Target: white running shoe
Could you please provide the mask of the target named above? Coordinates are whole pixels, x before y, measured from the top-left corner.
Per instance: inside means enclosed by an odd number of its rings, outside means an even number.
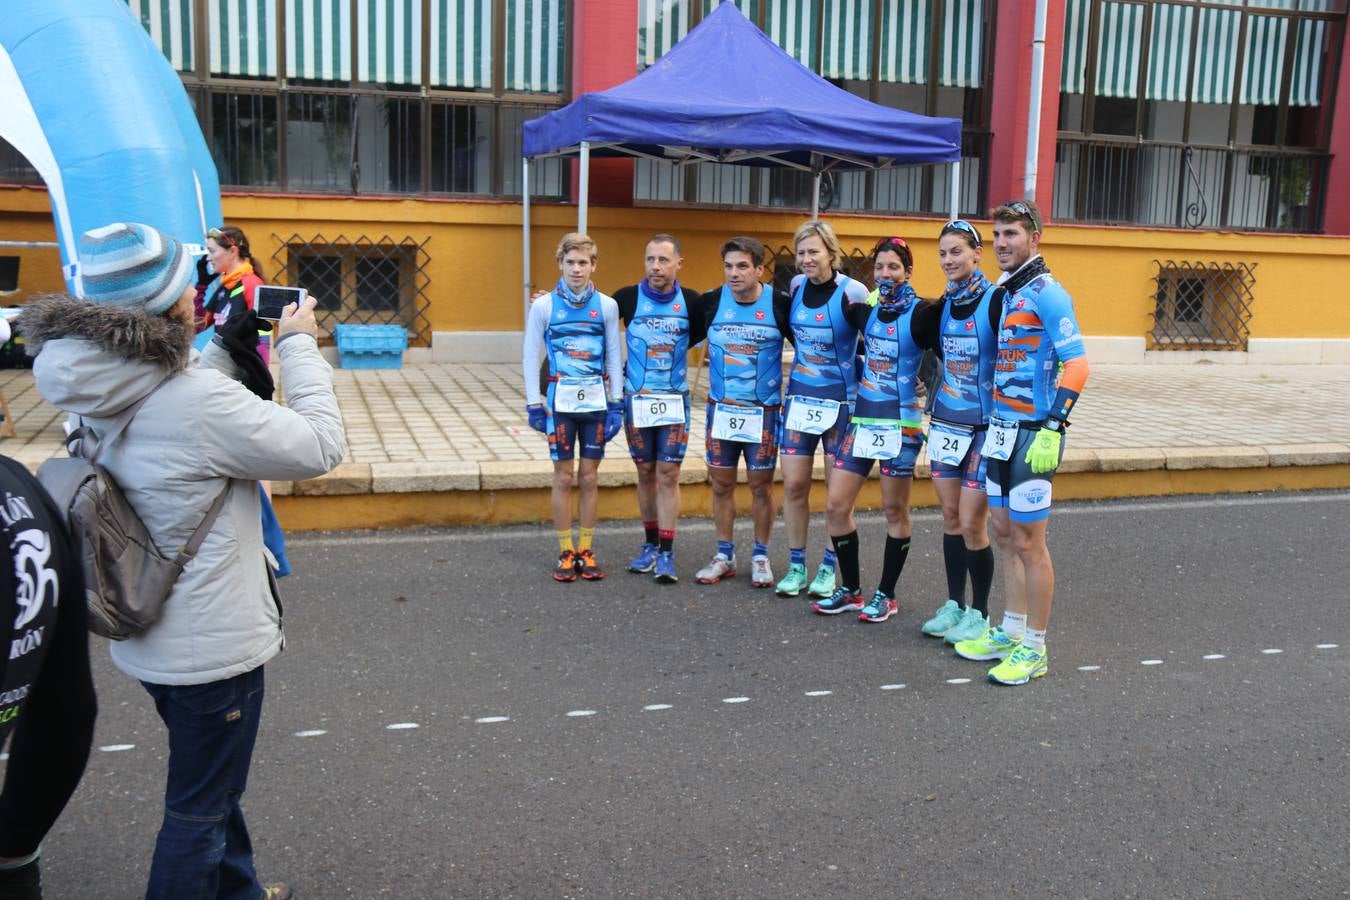
[[[734,556],[729,558],[725,554],[719,553],[712,558],[709,564],[697,572],[695,576],[695,581],[704,584],[714,584],[726,578],[734,577],[736,570],[736,562]]]
[[[774,580],[768,556],[752,556],[752,564],[751,585],[756,588],[765,588],[773,586]]]

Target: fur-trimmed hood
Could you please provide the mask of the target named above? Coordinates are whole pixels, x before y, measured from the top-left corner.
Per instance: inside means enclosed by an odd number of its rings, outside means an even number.
[[[186,370],[193,360],[192,332],[179,321],[130,308],[97,304],[62,294],[45,295],[28,306],[18,318],[18,330],[24,335],[29,353],[35,355],[34,374],[39,392],[56,407],[70,413],[97,418],[113,416],[145,395],[164,379]]]

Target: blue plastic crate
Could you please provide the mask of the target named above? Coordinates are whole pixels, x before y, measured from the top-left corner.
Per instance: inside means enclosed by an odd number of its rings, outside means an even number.
[[[407,348],[407,331],[402,325],[367,325],[343,324],[335,326],[334,333],[339,353],[340,367],[349,369],[402,368],[403,351]]]

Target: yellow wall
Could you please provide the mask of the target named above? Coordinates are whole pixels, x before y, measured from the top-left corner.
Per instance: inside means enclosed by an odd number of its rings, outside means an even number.
[[[1350,238],[1217,233],[1133,228],[1051,225],[1043,249],[1051,267],[1073,295],[1083,332],[1092,336],[1147,334],[1153,302],[1153,259],[1257,262],[1251,337],[1350,338],[1350,304],[1339,291],[1350,278]],[[520,204],[494,201],[234,195],[222,198],[226,218],[249,234],[255,254],[266,265],[285,237],[336,236],[428,240],[432,331],[518,331],[522,326]],[[682,282],[706,290],[722,281],[717,248],[732,234],[755,235],[773,248],[786,244],[803,217],[798,213],[731,211],[684,208],[592,208],[589,229],[600,245],[597,285],[608,292],[641,278],[644,241],[654,231],[671,231],[682,239],[686,259]],[[924,297],[940,294],[944,283],[936,264],[936,237],[941,220],[864,216],[829,216],[846,248],[870,248],[879,236],[900,234],[915,248],[915,286]],[[46,194],[42,189],[0,188],[0,238],[22,240],[55,240]],[[532,280],[537,287],[549,288],[558,275],[553,256],[558,238],[575,225],[575,207],[544,203],[533,207]],[[56,251],[22,251],[20,300],[38,291],[62,288]],[[996,275],[991,253],[984,270]]]

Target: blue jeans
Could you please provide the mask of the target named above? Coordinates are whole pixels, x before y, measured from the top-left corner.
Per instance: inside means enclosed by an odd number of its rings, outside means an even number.
[[[169,757],[164,816],[155,847],[146,896],[150,899],[171,898],[178,900],[207,900],[213,898],[256,900],[263,894],[254,869],[251,843],[239,801],[244,792],[259,724],[264,693],[264,667],[224,680],[197,685],[162,685],[143,682],[169,732]]]

